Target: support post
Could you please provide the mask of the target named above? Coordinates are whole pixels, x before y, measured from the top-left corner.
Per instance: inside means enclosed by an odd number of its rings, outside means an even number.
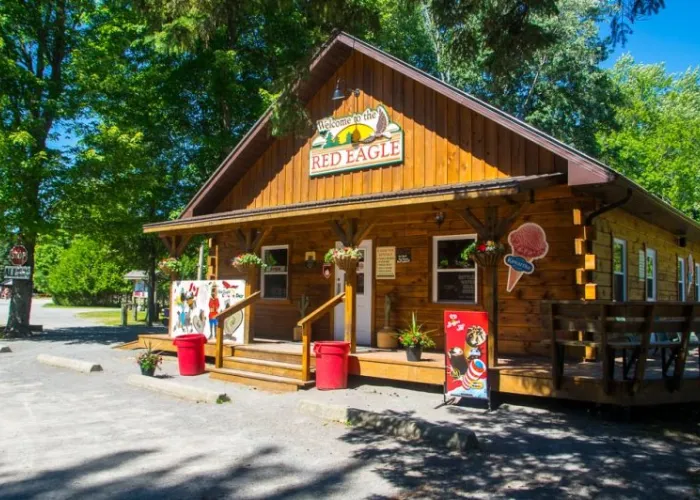
[[[224,324],[225,319],[217,322],[216,331],[216,342],[215,365],[216,368],[222,368],[223,364],[223,346]]]
[[[489,331],[487,347],[488,355],[488,367],[491,368],[498,366],[498,281],[498,266],[494,266],[489,269],[491,276],[490,275],[491,287],[491,298],[489,306]]]
[[[356,350],[356,280],[357,273],[356,268],[345,270],[345,330],[344,341],[350,343],[350,352],[355,354]]]
[[[311,324],[312,323],[308,322],[303,325],[302,330],[302,381],[306,382],[310,380],[310,348],[311,328]]]
[[[244,328],[243,343],[248,344],[252,343],[254,339],[254,327],[253,323],[254,319],[254,305],[250,304],[244,311]],[[245,297],[249,297],[258,290],[257,275],[257,267],[253,267],[248,270],[246,279],[245,292]]]

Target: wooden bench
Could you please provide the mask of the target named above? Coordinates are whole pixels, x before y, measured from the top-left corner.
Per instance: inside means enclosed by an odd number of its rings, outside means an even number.
[[[668,388],[672,390],[679,389],[689,349],[700,348],[699,342],[690,340],[691,331],[700,331],[700,305],[682,302],[670,302],[652,303],[647,302],[557,301],[543,301],[541,305],[542,323],[552,355],[552,376],[555,389],[560,388],[564,370],[564,356],[566,347],[597,347],[600,353],[603,370],[602,384],[606,393],[610,393],[614,376],[615,357],[619,351],[623,355],[623,380],[631,380],[630,390],[633,394],[638,391],[644,378],[649,349],[661,350],[662,360],[662,377],[669,381]],[[670,334],[678,337],[677,341],[651,342],[652,334]],[[633,366],[635,371],[633,377],[628,376]],[[668,373],[671,366],[675,367],[672,374]]]

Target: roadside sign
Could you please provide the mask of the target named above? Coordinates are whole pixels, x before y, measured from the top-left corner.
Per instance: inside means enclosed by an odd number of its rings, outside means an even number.
[[[11,248],[9,254],[9,258],[14,266],[24,266],[28,259],[28,253],[26,248],[22,245],[16,245]]]
[[[5,266],[4,277],[6,279],[23,279],[28,280],[31,276],[31,267],[27,266]]]

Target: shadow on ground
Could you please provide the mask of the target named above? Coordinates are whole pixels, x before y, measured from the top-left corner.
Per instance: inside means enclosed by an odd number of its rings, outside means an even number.
[[[116,327],[95,325],[97,326],[92,326],[72,327],[51,329],[41,333],[32,335],[31,337],[18,339],[16,340],[25,340],[41,342],[61,342],[67,344],[100,344],[109,345],[117,343],[123,343],[137,340],[139,334],[148,333],[167,333],[167,328],[155,326],[154,327],[138,326]]]
[[[41,497],[62,498],[127,498],[131,500],[159,498],[197,500],[226,498],[267,499],[307,498],[312,497],[323,498],[333,494],[338,495],[344,490],[344,478],[364,465],[359,460],[331,471],[319,471],[310,475],[293,464],[279,462],[275,455],[281,450],[277,447],[263,447],[250,454],[241,457],[230,464],[212,471],[202,470],[200,463],[205,454],[191,456],[176,465],[142,468],[138,475],[120,473],[120,467],[134,468],[133,461],[154,458],[162,450],[151,448],[134,450],[110,454],[69,467],[40,472],[18,481],[5,481],[0,491],[0,500],[16,500]],[[278,487],[269,488],[272,483]]]
[[[424,445],[385,439],[369,431],[352,428],[342,439],[359,447],[353,454],[353,459],[375,463],[375,472],[395,486],[408,492],[404,498],[520,498],[524,499],[585,497],[603,498],[697,498],[700,494],[700,439],[698,435],[698,408],[685,406],[646,411],[634,416],[632,422],[622,422],[616,412],[603,413],[579,405],[534,403],[543,407],[520,408],[505,404],[496,411],[447,407],[435,411],[451,412],[452,422],[443,421],[439,424],[474,430],[480,441],[481,451],[463,455]],[[416,419],[411,412],[384,412],[388,415]]]

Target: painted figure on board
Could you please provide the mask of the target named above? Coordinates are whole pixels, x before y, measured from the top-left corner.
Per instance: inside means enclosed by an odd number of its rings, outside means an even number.
[[[220,303],[218,296],[218,289],[216,283],[212,283],[211,286],[210,296],[208,304],[209,310],[208,319],[209,317],[209,333],[208,338],[210,339],[215,338],[218,321],[216,317],[219,311]]]

